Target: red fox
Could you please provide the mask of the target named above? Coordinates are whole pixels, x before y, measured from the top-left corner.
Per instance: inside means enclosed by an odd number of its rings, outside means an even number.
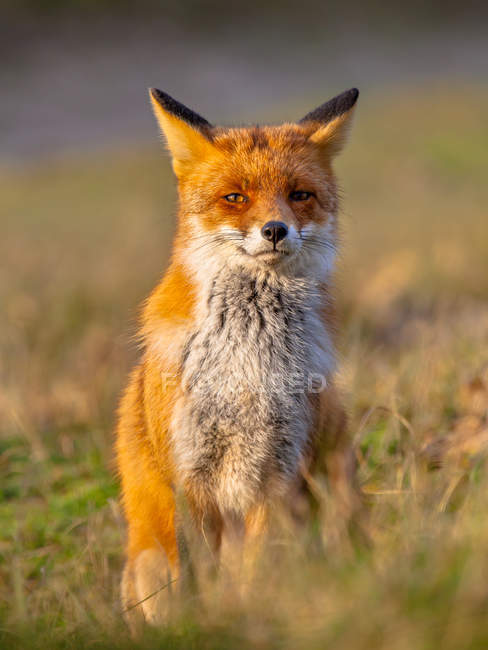
[[[122,600],[132,622],[138,617],[153,623],[164,622],[167,611],[167,582],[178,580],[182,570],[182,544],[178,495],[182,495],[198,530],[210,531],[216,553],[238,520],[244,544],[263,535],[273,504],[289,502],[306,474],[323,463],[332,482],[346,469],[345,417],[334,388],[334,310],[331,282],[337,246],[338,189],[331,163],[345,142],[358,92],[350,89],[311,112],[297,123],[239,128],[217,127],[158,89],[149,90],[153,109],[170,151],[179,191],[179,221],[169,268],[145,304],[142,321],[143,357],[133,372],[120,405],[116,447],[128,533],[127,560],[122,580]]]

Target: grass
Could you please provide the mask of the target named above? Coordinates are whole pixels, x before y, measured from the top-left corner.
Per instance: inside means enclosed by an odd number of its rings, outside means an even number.
[[[344,252],[338,282],[342,315],[340,381],[347,399],[365,509],[368,542],[342,530],[324,481],[318,483],[320,506],[312,528],[297,534],[282,529],[263,562],[250,598],[239,600],[211,584],[202,596],[204,608],[185,608],[165,630],[149,630],[137,648],[336,648],[340,649],[483,648],[488,645],[488,482],[486,461],[488,452],[488,191],[485,175],[488,167],[487,93],[485,89],[416,88],[362,101],[350,146],[339,165],[344,188]],[[156,282],[167,258],[172,231],[175,195],[168,163],[157,148],[124,150],[0,171],[2,237],[0,241],[1,358],[0,425],[0,646],[7,648],[134,648],[121,621],[118,591],[124,529],[112,467],[113,412],[127,372],[137,353],[132,337],[138,304]]]

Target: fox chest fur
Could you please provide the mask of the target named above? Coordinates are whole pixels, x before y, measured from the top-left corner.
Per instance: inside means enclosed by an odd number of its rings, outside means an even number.
[[[258,274],[242,269],[220,271],[208,282],[199,306],[198,326],[188,335],[181,357],[182,396],[176,406],[172,429],[173,444],[178,476],[184,485],[190,485],[193,498],[202,503],[210,503],[222,511],[243,512],[264,495],[281,495],[297,474],[300,460],[305,452],[313,424],[311,394],[323,388],[333,365],[332,344],[320,316],[321,296],[311,279],[279,277],[275,275]]]

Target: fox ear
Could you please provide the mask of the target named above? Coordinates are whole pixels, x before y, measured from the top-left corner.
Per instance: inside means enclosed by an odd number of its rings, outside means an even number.
[[[211,124],[202,117],[160,90],[150,87],[149,92],[154,113],[166,140],[168,148],[172,156],[173,168],[177,177],[181,177],[190,166],[212,148],[211,139]]]
[[[310,141],[314,142],[325,148],[325,149],[330,156],[335,156],[340,152],[346,141],[351,122],[354,106],[358,98],[359,92],[355,87],[335,97],[309,113],[298,123],[310,129]]]

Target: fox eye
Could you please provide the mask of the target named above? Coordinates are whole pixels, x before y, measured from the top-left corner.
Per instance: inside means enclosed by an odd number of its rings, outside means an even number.
[[[305,201],[309,199],[313,194],[312,192],[306,191],[292,191],[289,196],[290,200],[295,201]]]
[[[243,203],[248,201],[248,197],[238,193],[232,193],[223,197],[227,202],[232,203]]]

